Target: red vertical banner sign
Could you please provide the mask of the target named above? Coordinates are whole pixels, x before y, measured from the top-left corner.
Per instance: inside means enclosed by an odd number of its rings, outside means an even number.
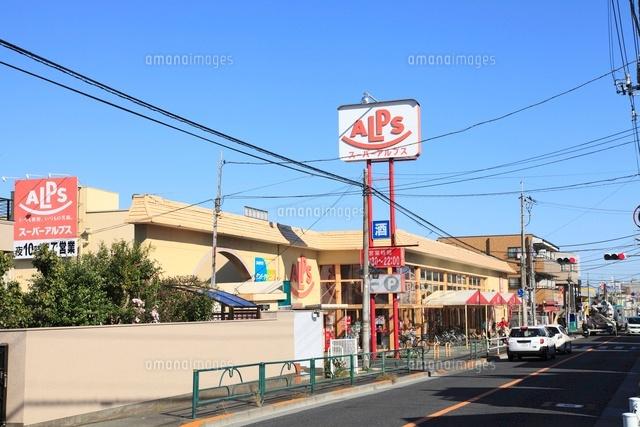
[[[76,177],[65,177],[63,178],[51,178],[20,180],[15,182],[14,205],[14,259],[32,259],[36,250],[42,245],[48,245],[53,252],[62,257],[77,256],[78,188],[78,181]]]
[[[372,188],[373,181],[372,174],[372,161],[367,159],[367,184],[369,191],[367,191],[368,224],[367,225],[369,232],[369,248],[373,247],[373,239],[371,234],[373,213]],[[370,351],[374,354],[377,350],[377,334],[375,321],[376,317],[375,312],[376,308],[375,305],[375,295],[370,295],[370,305]],[[367,254],[365,262],[369,262],[369,254]],[[363,305],[368,302],[363,301]],[[362,285],[366,287],[366,283]]]
[[[395,183],[394,174],[395,174],[394,163],[394,158],[389,159],[389,177],[390,219],[390,225],[391,247],[396,245],[395,198],[395,191],[394,187]],[[394,293],[392,296],[393,318],[394,338],[394,349],[399,349],[399,335],[400,331],[399,324],[399,306],[398,295]]]

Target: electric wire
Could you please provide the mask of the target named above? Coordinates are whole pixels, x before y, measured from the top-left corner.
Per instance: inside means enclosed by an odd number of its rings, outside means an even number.
[[[341,157],[300,161],[294,160],[231,136],[173,113],[125,93],[89,77],[5,40],[0,38],[0,45],[6,48],[56,70],[117,96],[166,116],[220,137],[281,160],[280,162],[269,160],[263,160],[270,164],[294,163],[299,166],[310,163],[337,160],[341,160]],[[622,67],[595,77],[568,89],[533,103],[493,118],[474,123],[463,128],[438,135],[415,142],[413,144],[427,142],[466,132],[475,128],[501,120],[539,106],[576,91],[586,86],[610,75],[616,71],[636,62],[637,59],[631,62],[625,61]]]

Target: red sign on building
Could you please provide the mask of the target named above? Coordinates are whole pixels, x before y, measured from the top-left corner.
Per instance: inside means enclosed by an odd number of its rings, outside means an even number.
[[[391,267],[395,268],[404,266],[405,262],[405,247],[374,247],[369,249],[369,259],[370,265],[376,268],[384,268]]]
[[[39,246],[45,244],[49,245],[50,249],[62,257],[77,256],[78,186],[77,177],[66,177],[64,178],[51,178],[20,180],[15,182],[14,209],[14,258],[19,259],[33,258],[34,253]]]

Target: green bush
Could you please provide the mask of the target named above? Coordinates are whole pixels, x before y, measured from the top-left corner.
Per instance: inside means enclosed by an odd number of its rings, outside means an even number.
[[[207,286],[195,277],[162,278],[160,269],[150,257],[150,249],[137,244],[131,245],[121,240],[108,247],[102,245],[97,252],[83,254],[77,258],[61,259],[45,245],[37,250],[33,260],[37,272],[31,280],[28,291],[24,293],[16,282],[5,282],[3,277],[12,265],[11,256],[0,253],[0,328],[71,326],[150,322],[178,322],[212,320],[213,302],[202,292]]]

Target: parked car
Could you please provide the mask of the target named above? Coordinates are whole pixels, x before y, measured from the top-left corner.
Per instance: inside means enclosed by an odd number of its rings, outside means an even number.
[[[628,317],[627,320],[627,334],[640,334],[640,317]]]
[[[562,325],[556,324],[552,324],[544,326],[554,335],[555,341],[556,351],[567,354],[572,352],[572,338],[568,334],[566,330]]]
[[[511,362],[516,358],[520,359],[524,356],[534,356],[541,357],[543,361],[551,358],[555,358],[556,352],[555,338],[551,332],[544,326],[540,325],[538,326],[523,326],[519,328],[511,329],[508,341],[508,347],[507,352],[508,358]]]

